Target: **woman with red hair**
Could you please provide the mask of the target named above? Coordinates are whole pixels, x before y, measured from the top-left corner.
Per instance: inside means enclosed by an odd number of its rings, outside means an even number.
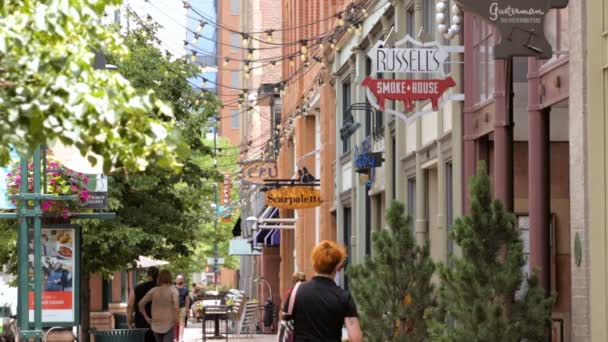
[[[346,261],[346,254],[345,249],[334,242],[325,240],[321,242],[313,249],[312,256],[313,267],[316,274],[310,281],[300,284],[289,296],[295,296],[293,309],[291,317],[294,321],[294,341],[299,342],[340,342],[342,337],[342,327],[346,326],[350,342],[362,342],[362,333],[359,325],[356,306],[353,299],[349,293],[335,284],[334,280],[336,273],[343,269]],[[288,312],[289,299],[285,301],[284,312]]]

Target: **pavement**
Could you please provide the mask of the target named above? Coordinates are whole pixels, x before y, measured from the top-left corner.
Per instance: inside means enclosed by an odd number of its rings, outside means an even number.
[[[229,335],[229,341],[244,341],[267,342],[276,342],[276,335],[254,335],[253,337],[249,336],[235,336]],[[200,325],[197,327],[190,327],[185,329],[184,336],[184,342],[202,342],[202,334]],[[207,341],[225,341],[225,338],[223,339],[212,340],[208,338]]]

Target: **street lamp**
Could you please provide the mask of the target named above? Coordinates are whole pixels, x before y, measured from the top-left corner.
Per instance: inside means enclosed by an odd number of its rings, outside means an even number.
[[[259,277],[255,279],[254,278],[254,283],[258,283],[263,282],[267,286],[269,293],[269,300],[272,301],[272,292],[271,287],[268,281],[266,281],[263,277]]]

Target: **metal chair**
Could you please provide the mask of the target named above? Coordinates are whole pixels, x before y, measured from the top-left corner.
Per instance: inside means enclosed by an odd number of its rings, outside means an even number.
[[[244,309],[237,326],[236,333],[237,336],[241,336],[242,333],[247,332],[249,337],[250,335],[252,338],[256,331],[259,320],[259,303],[256,301],[250,301],[245,304]]]

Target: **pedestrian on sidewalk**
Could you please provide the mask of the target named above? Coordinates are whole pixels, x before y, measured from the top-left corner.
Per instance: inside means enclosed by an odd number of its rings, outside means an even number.
[[[291,318],[294,322],[295,341],[302,342],[342,342],[342,327],[346,326],[350,342],[362,342],[362,333],[360,328],[356,306],[352,296],[345,290],[337,286],[334,280],[336,273],[344,268],[346,261],[346,253],[344,247],[337,245],[334,241],[321,241],[312,251],[312,262],[316,275],[309,281],[301,284],[290,295],[294,295],[295,301]],[[285,302],[283,312],[289,312],[289,297]]]
[[[162,270],[159,275],[158,282],[158,286],[150,290],[142,299],[138,304],[140,312],[143,314],[145,321],[149,323],[154,334],[156,342],[173,342],[173,332],[175,324],[178,322],[179,314],[179,301],[177,289],[172,284],[172,274],[167,270]],[[145,311],[145,305],[151,302],[151,318]]]
[[[190,307],[190,303],[189,290],[185,282],[184,276],[180,274],[176,278],[175,283],[175,287],[178,293],[179,303],[179,319],[177,323],[175,334],[175,341],[183,342],[184,331],[185,323],[186,325],[187,314]]]
[[[157,286],[157,284],[159,273],[159,269],[153,266],[147,269],[147,281],[139,284],[135,287],[128,300],[127,313],[127,323],[130,328],[133,328],[133,322],[136,329],[150,329],[150,325],[147,323],[139,309],[139,303],[144,296],[152,289]],[[152,331],[148,330],[145,337],[145,342],[155,342],[155,338]],[[149,303],[144,307],[148,317],[151,317],[151,304]]]
[[[295,285],[300,282],[305,282],[306,280],[306,275],[302,272],[294,272],[292,276],[292,286],[286,291],[285,296],[285,302],[288,299]]]

